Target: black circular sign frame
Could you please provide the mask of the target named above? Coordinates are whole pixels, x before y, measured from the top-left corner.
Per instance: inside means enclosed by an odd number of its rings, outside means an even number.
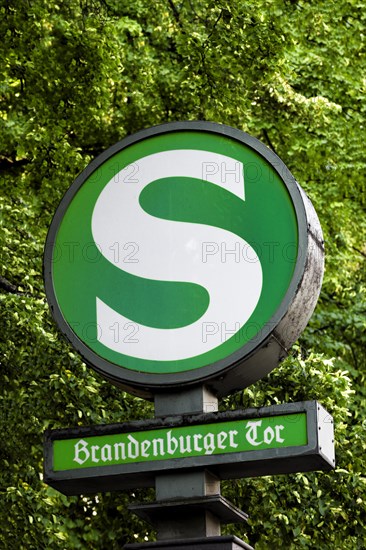
[[[79,353],[87,364],[112,383],[136,395],[149,398],[156,393],[172,392],[196,385],[206,385],[219,396],[242,389],[266,375],[286,356],[288,347],[294,343],[305,327],[315,306],[320,290],[323,271],[323,244],[320,224],[311,203],[285,165],[275,153],[255,138],[243,132],[225,125],[209,122],[194,122],[188,121],[168,123],[143,130],[122,140],[109,148],[92,161],[76,179],[65,194],[53,218],[46,240],[44,255],[44,276],[46,293],[53,317],[61,331]],[[114,364],[97,355],[78,338],[62,315],[55,294],[52,277],[52,261],[57,232],[64,215],[70,203],[87,178],[107,160],[118,152],[133,144],[150,137],[166,133],[184,131],[195,131],[212,133],[228,137],[245,145],[263,157],[278,175],[286,187],[292,201],[296,214],[298,229],[298,255],[292,279],[282,302],[275,313],[261,331],[261,337],[256,336],[241,348],[224,359],[212,364],[192,370],[173,374],[153,374],[134,371]]]

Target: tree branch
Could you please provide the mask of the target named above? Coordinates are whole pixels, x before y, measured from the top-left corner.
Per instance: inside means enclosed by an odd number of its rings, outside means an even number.
[[[184,30],[179,16],[179,12],[172,0],[168,0],[168,3],[173,13],[175,19],[177,23],[182,30]]]
[[[13,160],[7,157],[0,157],[0,171],[6,171],[13,168],[17,168],[30,163],[31,161],[27,159]]]
[[[266,129],[262,129],[263,134],[270,148],[277,154],[276,150],[270,138]]]
[[[0,289],[6,290],[5,291],[5,292],[19,295],[23,294],[22,292],[18,291],[18,287],[17,286],[13,284],[4,277],[0,275]]]
[[[352,245],[352,249],[359,253],[361,255],[365,258],[366,258],[366,253],[353,246]]]

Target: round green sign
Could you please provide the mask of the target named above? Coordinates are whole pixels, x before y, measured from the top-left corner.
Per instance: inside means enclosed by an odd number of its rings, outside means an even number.
[[[281,161],[266,147],[246,134],[225,126],[204,122],[169,123],[136,134],[110,148],[88,166],[67,192],[53,220],[47,240],[45,255],[45,277],[47,294],[55,318],[61,329],[89,364],[113,382],[142,394],[186,384],[210,382],[215,386],[221,377],[223,393],[251,383],[273,368],[273,357],[265,367],[258,364],[256,373],[246,360],[269,345],[276,328],[296,297],[309,255],[307,212],[300,189]],[[295,325],[296,339],[304,324],[304,312],[300,328]],[[282,344],[281,352],[277,351],[276,363],[286,345]],[[306,322],[309,316],[308,303],[306,308]]]

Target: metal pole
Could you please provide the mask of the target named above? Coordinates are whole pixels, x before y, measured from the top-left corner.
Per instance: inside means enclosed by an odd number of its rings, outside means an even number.
[[[209,471],[202,469],[195,469],[187,472],[168,473],[155,476],[156,501],[152,503],[130,506],[130,509],[140,517],[153,525],[157,530],[157,542],[149,543],[126,545],[126,550],[202,550],[254,550],[249,545],[234,536],[221,537],[221,523],[235,523],[247,521],[247,515],[220,495],[220,480]],[[163,393],[155,394],[155,417],[164,419],[168,423],[170,418],[179,416],[218,412],[218,399],[206,386],[200,386],[173,393]]]
[[[197,498],[220,494],[220,480],[205,470],[186,473],[162,475],[155,476],[156,503],[177,500]],[[220,520],[210,512],[204,509],[191,510],[182,508],[181,513],[173,517],[162,518],[157,524],[157,536],[158,540],[216,536],[221,534]],[[188,414],[195,414],[213,412],[218,411],[218,399],[204,385],[175,394],[155,394],[155,417],[165,417]]]

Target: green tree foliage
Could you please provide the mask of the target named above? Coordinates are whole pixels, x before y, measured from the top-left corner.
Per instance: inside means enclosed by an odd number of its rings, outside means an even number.
[[[126,512],[127,502],[144,497],[140,492],[66,498],[42,483],[42,430],[52,428],[112,422],[152,416],[152,405],[123,393],[93,374],[61,339],[50,317],[42,282],[42,252],[48,226],[59,201],[78,173],[102,150],[134,131],[167,121],[204,119],[229,124],[258,137],[281,157],[310,196],[320,216],[325,235],[326,271],[320,302],[308,328],[283,365],[265,379],[241,393],[226,399],[221,408],[255,406],[317,398],[336,418],[337,467],[334,472],[270,477],[228,483],[224,492],[251,515],[249,530],[231,529],[262,550],[273,548],[361,549],[366,547],[365,371],[365,255],[365,163],[362,151],[365,140],[365,3],[361,0],[247,0],[134,0],[51,0],[47,2],[19,0],[0,2],[0,91],[1,249],[0,294],[1,304],[0,547],[12,549],[117,549],[130,540],[143,541],[149,529]]]

